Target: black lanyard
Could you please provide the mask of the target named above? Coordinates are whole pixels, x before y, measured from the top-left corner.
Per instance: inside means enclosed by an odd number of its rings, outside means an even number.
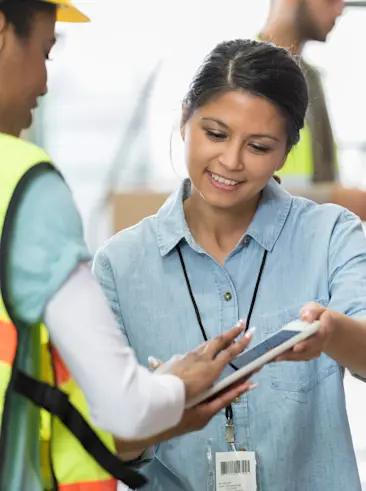
[[[179,245],[177,245],[177,250],[181,264],[189,294],[194,308],[198,323],[205,341],[208,341],[207,335],[203,325],[200,313],[194,296],[188,276],[185,264],[181,250]],[[252,314],[256,300],[258,291],[264,268],[267,256],[267,250],[265,250],[258,275],[251,302],[247,318],[246,323],[245,331],[248,330]],[[226,408],[226,417],[229,421],[233,419],[233,414],[232,407],[231,405]],[[234,364],[230,363],[230,366],[235,370],[239,370]]]

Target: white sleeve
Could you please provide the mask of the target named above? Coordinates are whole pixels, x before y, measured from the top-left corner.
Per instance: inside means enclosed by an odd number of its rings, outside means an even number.
[[[153,374],[138,364],[133,351],[125,342],[101,288],[93,276],[88,265],[81,262],[61,288],[49,302],[46,307],[44,319],[52,341],[69,370],[86,397],[92,422],[98,427],[122,439],[140,439],[157,434],[178,424],[183,414],[185,402],[185,389],[182,380],[175,376],[167,374]]]

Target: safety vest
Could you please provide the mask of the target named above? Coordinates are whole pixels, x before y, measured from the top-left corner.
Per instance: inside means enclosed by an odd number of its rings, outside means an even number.
[[[306,187],[311,186],[312,182],[313,174],[312,135],[308,124],[306,122],[304,127],[300,132],[300,140],[292,149],[289,153],[284,166],[277,174],[281,177],[281,183],[286,187],[292,188],[301,187]]]
[[[7,135],[0,134],[0,286],[1,290],[0,301],[0,491],[30,491],[42,489],[65,491],[117,491],[117,480],[104,470],[84,448],[77,437],[66,427],[70,422],[80,430],[80,418],[89,431],[84,443],[88,446],[93,437],[104,460],[113,461],[111,468],[119,470],[121,465],[129,477],[137,477],[138,488],[146,480],[119,461],[115,455],[114,439],[111,435],[90,426],[86,400],[55,349],[49,342],[47,330],[41,323],[28,327],[16,319],[8,300],[8,275],[6,258],[12,221],[20,198],[28,183],[42,171],[57,172],[46,153],[35,145]],[[84,417],[70,417],[70,405]],[[48,410],[61,416],[51,416],[39,407],[56,407]],[[38,407],[27,399],[30,390],[33,402],[40,401]]]

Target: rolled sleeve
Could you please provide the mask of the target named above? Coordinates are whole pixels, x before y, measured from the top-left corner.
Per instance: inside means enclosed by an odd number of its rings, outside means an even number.
[[[366,318],[366,239],[362,224],[358,217],[349,211],[345,210],[341,215],[334,228],[331,240],[329,252],[329,266],[330,280],[329,284],[331,299],[329,306],[332,309],[355,318]],[[360,380],[366,383],[366,378],[356,373],[351,373],[351,375]]]
[[[366,239],[361,222],[357,216],[344,209],[334,227],[330,242],[329,251],[329,283],[330,301],[329,308],[353,317],[366,317]]]

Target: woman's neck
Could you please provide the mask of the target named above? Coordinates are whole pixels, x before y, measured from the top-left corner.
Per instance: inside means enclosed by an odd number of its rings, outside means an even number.
[[[260,196],[258,195],[247,203],[236,208],[224,209],[217,208],[210,206],[193,188],[191,196],[184,203],[185,217],[192,235],[197,243],[220,263],[223,265],[227,257],[237,244],[240,239],[248,228],[253,218],[257,208]]]

